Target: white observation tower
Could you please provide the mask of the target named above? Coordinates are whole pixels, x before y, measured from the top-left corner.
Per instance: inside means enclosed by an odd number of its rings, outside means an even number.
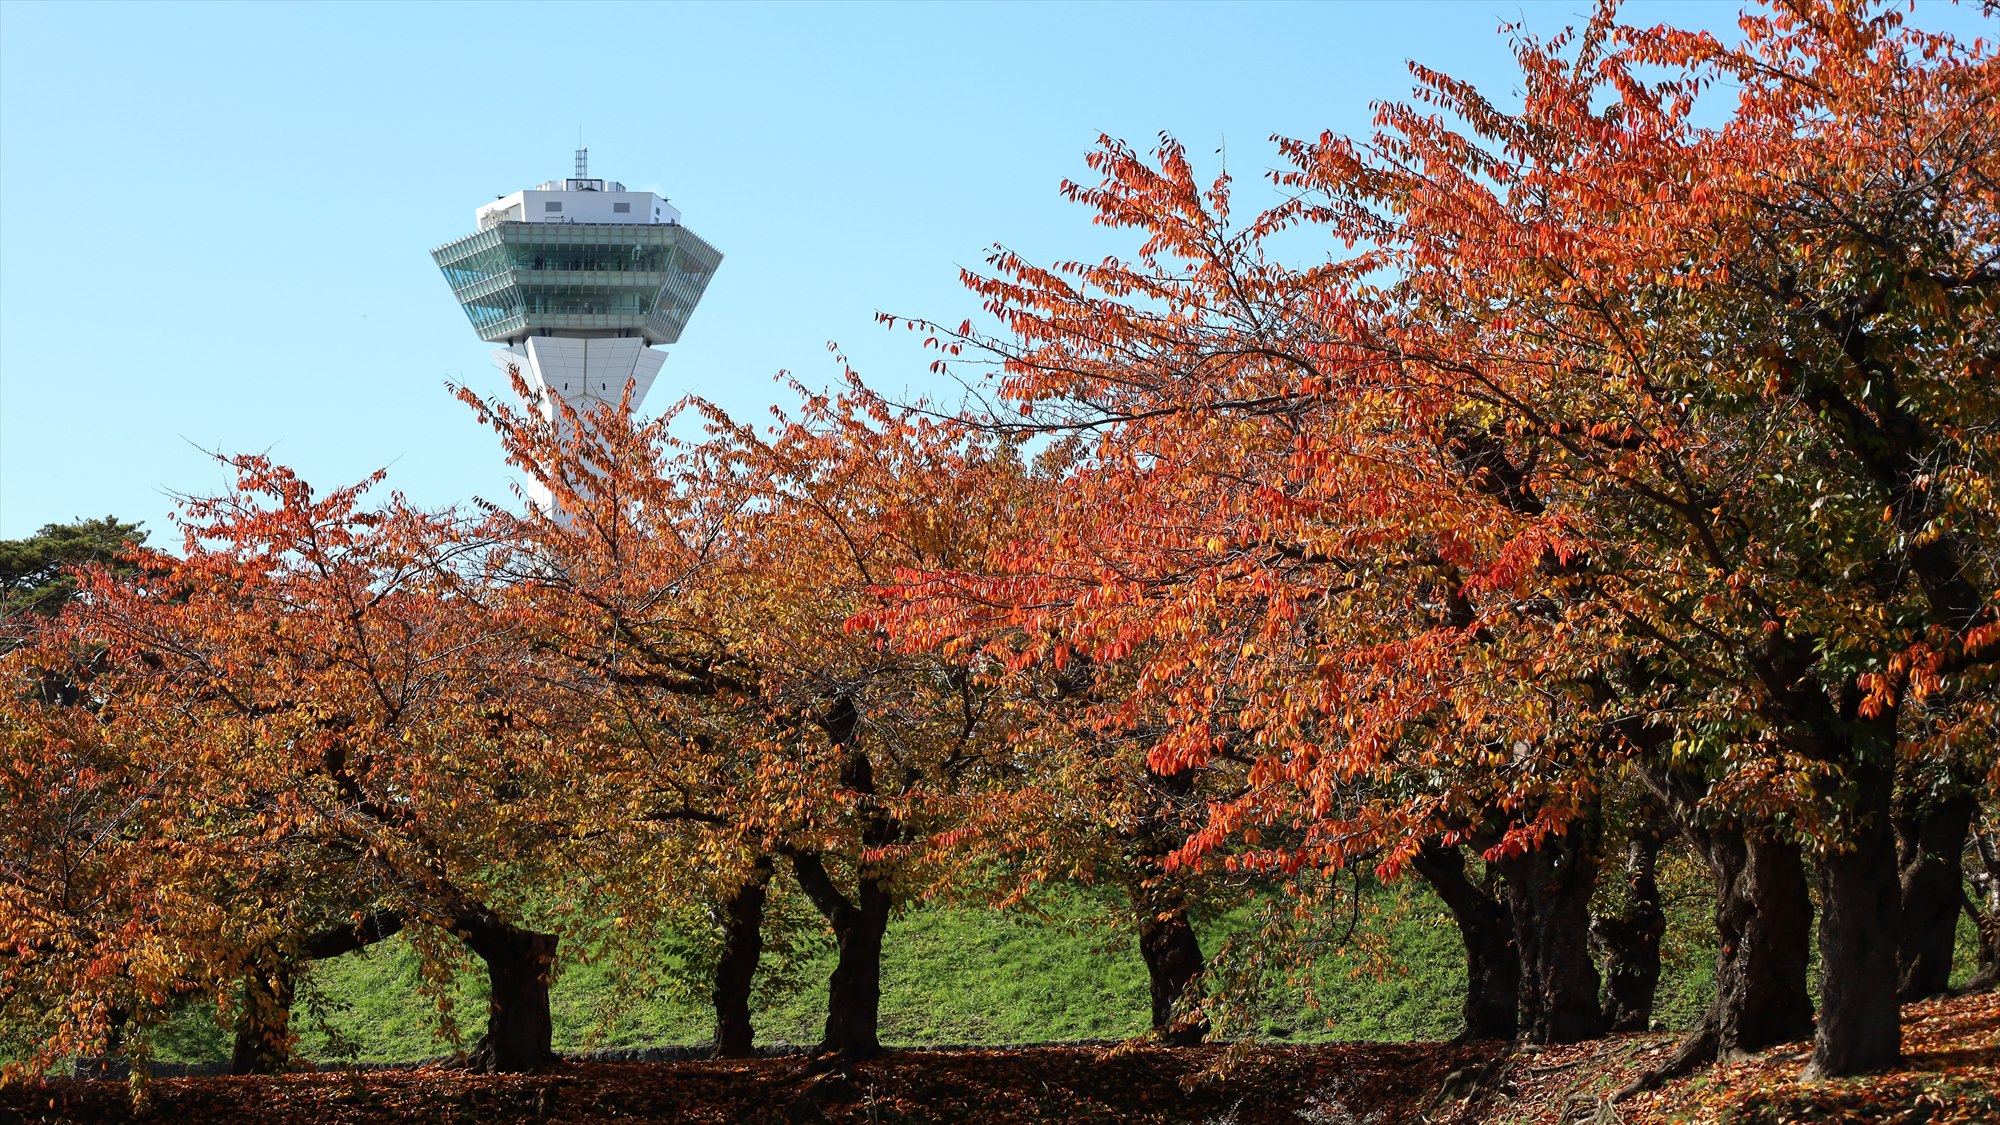
[[[587,177],[587,149],[577,150],[575,177],[508,194],[476,209],[477,231],[431,252],[480,338],[496,345],[493,360],[503,372],[513,366],[544,395],[545,409],[553,416],[557,397],[583,413],[601,402],[618,403],[630,381],[634,408],[645,397],[666,356],[653,345],[675,344],[721,260],[722,254],[680,224],[680,212],[654,193],[628,191],[622,183]]]

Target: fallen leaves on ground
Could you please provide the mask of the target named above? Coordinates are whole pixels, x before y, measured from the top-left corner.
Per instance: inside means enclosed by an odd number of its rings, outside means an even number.
[[[958,1051],[896,1050],[874,1060],[837,1067],[801,1057],[666,1063],[571,1062],[544,1076],[485,1076],[436,1067],[407,1071],[325,1072],[278,1077],[161,1079],[150,1084],[151,1107],[135,1112],[123,1083],[68,1080],[0,1089],[0,1122],[176,1122],[347,1125],[406,1122],[683,1122],[687,1123],[824,1122],[838,1124],[1113,1122],[1141,1125],[1473,1125],[1479,1121],[1520,1125],[1776,1125],[1865,1122],[1893,1125],[1969,1125],[2000,1120],[2000,994],[1984,993],[1912,1006],[1905,1010],[1906,1067],[1889,1073],[1810,1084],[1798,1081],[1808,1050],[1804,1044],[1706,1070],[1614,1106],[1608,1095],[1671,1054],[1674,1034],[1624,1035],[1572,1046],[1522,1049],[1503,1058],[1497,1045],[1367,1043],[1317,1046],[1256,1046],[1230,1058],[1226,1049],[1052,1047]],[[1470,1101],[1455,1096],[1478,1084]]]
[[[669,1063],[566,1063],[553,1073],[535,1076],[483,1076],[443,1069],[301,1074],[273,1078],[221,1077],[155,1080],[150,1112],[135,1114],[120,1083],[67,1080],[0,1091],[0,1122],[17,1113],[26,1123],[154,1121],[323,1125],[398,1122],[828,1122],[832,1123],[1077,1122],[1242,1125],[1367,1122],[1384,1125],[1419,1121],[1449,1072],[1491,1059],[1498,1048],[1397,1044],[1258,1048],[1221,1075],[1208,1075],[1226,1049],[1052,1047],[963,1051],[894,1051],[875,1059],[831,1069],[803,1057]]]
[[[1634,1034],[1568,1046],[1519,1050],[1482,1106],[1478,1119],[1501,1125],[1557,1125],[1586,1122],[1613,1125],[1980,1125],[2000,1121],[2000,993],[1985,992],[1907,1006],[1904,1010],[1904,1066],[1885,1073],[1811,1083],[1799,1081],[1810,1053],[1810,1042],[1779,1048],[1749,1059],[1708,1068],[1621,1103],[1609,1103],[1610,1095],[1668,1058],[1679,1043],[1676,1034]]]

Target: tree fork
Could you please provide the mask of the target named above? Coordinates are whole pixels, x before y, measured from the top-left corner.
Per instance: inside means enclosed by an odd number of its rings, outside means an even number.
[[[857,878],[856,896],[851,900],[836,887],[817,853],[799,852],[791,854],[793,870],[799,884],[834,930],[837,946],[837,961],[828,983],[828,1014],[818,1052],[853,1059],[865,1058],[881,1052],[878,1036],[881,950],[893,900],[880,880],[864,874]]]

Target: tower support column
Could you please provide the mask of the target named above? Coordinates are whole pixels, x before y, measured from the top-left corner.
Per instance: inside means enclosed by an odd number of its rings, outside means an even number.
[[[580,416],[603,404],[617,406],[630,383],[632,407],[639,407],[666,359],[665,351],[649,347],[644,339],[633,337],[605,337],[599,338],[530,336],[520,344],[496,349],[491,353],[496,367],[504,373],[516,368],[531,387],[541,393],[542,412],[549,421],[560,424],[559,398]],[[538,481],[526,481],[528,498],[544,511],[556,510],[551,494]]]

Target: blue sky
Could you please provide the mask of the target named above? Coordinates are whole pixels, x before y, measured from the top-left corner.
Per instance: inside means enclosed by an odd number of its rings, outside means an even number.
[[[215,491],[225,478],[202,450],[266,451],[327,486],[388,466],[391,484],[427,505],[508,496],[508,472],[491,440],[443,388],[449,379],[495,394],[502,384],[427,253],[472,228],[475,205],[568,172],[580,125],[597,175],[663,192],[726,258],[647,403],[653,409],[692,389],[747,419],[786,397],[772,379],[782,368],[817,386],[838,375],[825,344],[836,339],[873,384],[895,393],[940,393],[913,338],[874,325],[877,309],[953,322],[977,310],[955,275],[999,241],[1038,259],[1101,254],[1118,246],[1055,191],[1102,132],[1145,144],[1164,129],[1210,160],[1223,141],[1241,188],[1276,161],[1268,136],[1365,131],[1371,100],[1403,96],[1411,57],[1503,92],[1513,86],[1502,19],[1550,32],[1587,11],[1585,0],[1379,4],[834,5],[0,3],[0,537],[22,537],[47,522],[108,514],[144,520],[164,546],[172,494]],[[1633,17],[1729,28],[1734,4],[1634,4]],[[1976,10],[1924,7],[1919,22],[1980,30]]]

